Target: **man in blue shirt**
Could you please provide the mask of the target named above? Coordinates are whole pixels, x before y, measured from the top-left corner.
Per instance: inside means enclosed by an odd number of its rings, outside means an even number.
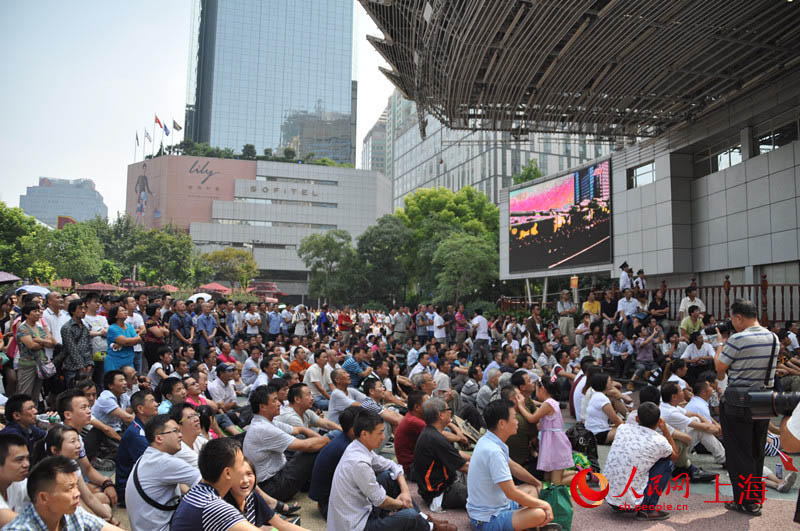
[[[169,320],[169,326],[172,337],[171,343],[173,350],[177,350],[179,347],[192,345],[194,341],[194,328],[191,317],[186,311],[185,302],[182,300],[178,300],[175,306],[176,310]]]
[[[470,462],[468,478],[468,495],[466,507],[473,528],[483,531],[499,531],[535,528],[542,530],[561,530],[561,525],[549,523],[553,520],[553,512],[550,504],[537,498],[541,483],[519,464],[510,459],[506,440],[517,432],[518,424],[514,405],[510,400],[501,399],[490,402],[485,408],[484,415],[488,431],[477,443]],[[518,487],[514,484],[513,477],[527,484]]]
[[[320,451],[315,461],[311,479],[310,489],[308,494],[311,499],[317,501],[319,510],[323,517],[327,520],[328,503],[330,496],[333,477],[337,466],[346,448],[354,438],[353,425],[355,418],[362,408],[355,406],[350,406],[339,415],[339,423],[342,428],[342,432]]]
[[[217,329],[217,324],[216,320],[211,313],[211,303],[203,303],[202,309],[203,313],[197,319],[196,329],[199,339],[199,344],[202,351],[206,351],[211,347],[215,346],[215,337]]]
[[[272,304],[271,309],[268,315],[269,321],[269,330],[267,340],[270,341],[274,341],[277,335],[281,334],[281,325],[283,320],[280,314],[277,310],[277,305]]]
[[[157,403],[152,392],[147,391],[138,391],[131,396],[131,406],[135,413],[135,418],[124,433],[119,444],[116,463],[115,486],[120,504],[124,506],[126,484],[133,466],[149,445],[145,435],[145,425],[157,412]]]
[[[614,339],[609,346],[609,350],[612,357],[612,363],[619,377],[623,377],[630,372],[633,366],[633,359],[634,349],[630,342],[626,339],[622,330],[616,330]]]
[[[371,374],[373,370],[366,361],[367,355],[367,349],[361,346],[355,346],[352,355],[347,357],[342,365],[342,369],[346,370],[350,375],[351,382],[349,387],[359,388],[362,380]]]
[[[8,424],[0,433],[13,433],[22,437],[26,441],[30,455],[33,455],[34,444],[39,440],[45,437],[47,432],[35,425],[37,421],[36,416],[38,412],[35,403],[29,395],[25,394],[17,394],[11,396],[5,404],[5,414]]]

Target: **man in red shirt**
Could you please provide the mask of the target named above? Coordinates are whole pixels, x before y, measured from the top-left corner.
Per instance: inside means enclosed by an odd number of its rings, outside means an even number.
[[[345,306],[339,313],[337,321],[337,325],[338,331],[342,333],[342,340],[343,344],[349,346],[349,343],[353,322],[351,318],[349,306]]]
[[[425,428],[426,424],[422,417],[423,406],[428,397],[423,391],[416,390],[409,393],[407,404],[408,411],[397,427],[394,433],[394,437],[395,453],[397,458],[397,462],[403,466],[404,472],[410,478],[410,467],[414,459],[414,451],[418,437]]]

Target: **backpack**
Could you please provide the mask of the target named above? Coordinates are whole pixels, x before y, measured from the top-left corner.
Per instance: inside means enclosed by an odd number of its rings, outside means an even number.
[[[592,470],[599,472],[600,469],[597,444],[596,439],[593,433],[585,428],[584,424],[580,422],[567,430],[566,434],[572,446],[573,451],[584,454],[588,459],[591,464]]]

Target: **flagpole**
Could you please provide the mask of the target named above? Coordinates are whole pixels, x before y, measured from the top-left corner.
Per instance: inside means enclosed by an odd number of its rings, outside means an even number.
[[[147,139],[145,135],[142,142],[143,160],[145,160],[145,156],[146,142]],[[143,133],[147,134],[146,133],[146,128],[147,127],[143,128]]]
[[[138,146],[135,138],[134,149],[134,158],[133,163],[137,162],[136,161],[136,157],[138,148]],[[138,138],[138,131],[136,134],[136,138]]]
[[[151,153],[152,153],[151,157],[154,157],[155,155],[154,146],[154,142],[155,132],[154,134],[155,128],[155,120],[154,118],[153,127],[153,137],[151,140],[152,144],[153,144]]]

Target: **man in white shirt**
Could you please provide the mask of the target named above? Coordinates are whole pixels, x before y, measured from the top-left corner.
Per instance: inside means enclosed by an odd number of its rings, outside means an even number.
[[[583,422],[583,419],[581,415],[581,406],[583,395],[583,390],[587,384],[586,371],[587,373],[589,367],[597,364],[594,358],[585,356],[581,358],[580,364],[581,370],[576,376],[571,392],[569,401],[570,411],[575,417],[577,422]]]
[[[620,511],[637,511],[637,519],[646,520],[663,520],[669,518],[669,513],[656,509],[661,492],[665,491],[673,469],[673,463],[679,459],[678,449],[657,406],[651,402],[643,402],[637,410],[638,424],[628,423],[618,427],[602,472],[608,481],[609,490],[605,500]],[[644,496],[640,498],[635,495],[634,491]]]
[[[800,330],[798,327],[798,323],[794,321],[787,321],[785,325],[789,339],[792,341],[788,348],[791,352],[798,353],[798,350],[800,350],[800,344],[798,341],[797,335]]]
[[[30,466],[29,453],[25,439],[16,434],[0,434],[0,455],[5,455],[5,459],[0,464],[0,526],[3,526],[13,520],[30,502],[27,492],[27,477]]]
[[[470,323],[475,333],[475,338],[472,349],[473,361],[481,362],[488,361],[488,350],[490,337],[488,327],[488,321],[483,317],[481,308],[475,308],[475,316]]]
[[[719,422],[713,419],[708,402],[714,391],[710,383],[706,380],[696,380],[692,387],[693,395],[685,407],[686,411],[697,415],[716,426],[720,426]]]
[[[182,436],[180,426],[167,414],[154,416],[145,426],[145,435],[150,445],[134,466],[127,482],[125,492],[126,505],[132,529],[141,530],[166,531],[170,528],[170,523],[174,510],[167,511],[154,507],[152,502],[165,506],[177,508],[180,496],[201,480],[201,476],[196,466],[192,466],[175,455],[180,451]]]
[[[699,415],[688,411],[678,405],[684,397],[678,384],[670,381],[663,385],[661,390],[662,402],[660,406],[662,416],[667,423],[675,429],[688,434],[692,437],[692,448],[701,443],[712,454],[716,463],[721,465],[725,464],[725,450],[721,442],[715,437],[722,434],[721,426]]]
[[[310,480],[317,454],[330,440],[307,428],[287,425],[276,418],[280,414],[281,406],[277,391],[267,386],[258,387],[251,395],[250,403],[254,416],[243,442],[243,453],[254,465],[260,488],[265,492],[283,502],[288,501]],[[284,452],[288,450],[295,453],[288,462]],[[300,439],[296,435],[304,435],[306,439]]]
[[[259,334],[259,326],[261,323],[261,317],[254,303],[250,302],[248,305],[247,311],[244,315],[244,325],[246,329],[245,333],[246,333],[248,337],[253,337]]]
[[[291,426],[309,428],[307,429],[320,428],[330,431],[336,430],[341,431],[341,426],[336,423],[317,415],[312,409],[314,401],[309,386],[304,383],[300,383],[292,386],[289,390],[288,397],[289,405],[277,419]]]
[[[713,370],[714,364],[715,351],[710,343],[705,342],[700,332],[693,332],[690,336],[690,342],[680,358],[686,360],[689,369],[687,376],[687,380],[691,383],[696,380],[699,374],[707,370]]]
[[[623,262],[619,268],[623,271],[620,275],[619,286],[620,291],[624,291],[626,289],[632,289],[632,283],[631,274],[632,268],[626,263],[628,262]]]
[[[128,313],[128,316],[125,321],[125,324],[130,324],[136,331],[140,335],[144,334],[145,330],[145,323],[141,314],[136,312],[137,307],[136,298],[129,296],[124,299],[124,305]],[[141,342],[133,345],[134,353],[134,367],[138,373],[143,373],[142,359],[143,347]]]
[[[328,357],[334,355],[333,350],[324,351],[323,349],[315,358],[314,362],[307,370],[302,382],[308,386],[312,394],[314,406],[320,409],[327,410],[330,398],[331,382],[331,374],[333,369],[328,363]]]
[[[208,392],[211,396],[211,399],[226,413],[237,407],[236,398],[236,394],[233,382],[235,368],[229,364],[223,363],[219,363],[216,368],[217,374],[217,378],[208,385]]]
[[[58,348],[62,346],[61,329],[70,319],[70,315],[63,308],[64,304],[63,297],[60,293],[53,291],[46,296],[47,307],[42,314],[42,318],[45,322]],[[45,348],[45,352],[48,359],[53,359],[54,348]]]
[[[444,318],[440,315],[441,307],[436,307],[433,314],[433,334],[437,341],[441,344],[446,344],[446,337],[447,333],[446,326]]]
[[[696,287],[691,286],[685,289],[686,296],[680,301],[678,320],[680,323],[688,314],[688,310],[690,306],[697,306],[703,316],[706,312],[706,308],[702,300],[696,297],[697,291]]]

